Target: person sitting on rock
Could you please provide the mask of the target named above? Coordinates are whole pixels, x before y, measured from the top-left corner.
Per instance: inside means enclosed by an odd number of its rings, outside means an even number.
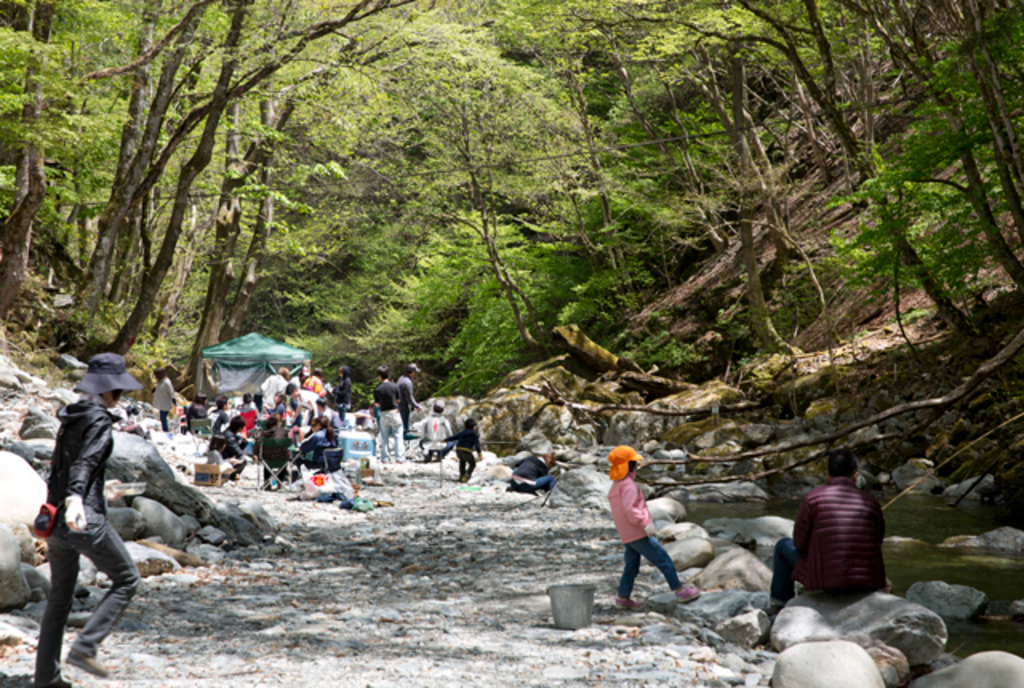
[[[829,451],[827,467],[828,484],[813,489],[803,498],[795,524],[793,538],[782,538],[775,545],[771,601],[777,610],[795,596],[794,581],[798,581],[808,589],[840,594],[876,591],[886,587],[886,576],[881,546],[885,529],[883,512],[876,499],[857,488],[858,462],[853,452],[845,447]]]
[[[554,487],[555,481],[554,477],[549,474],[549,470],[556,464],[550,442],[544,441],[531,448],[531,455],[521,460],[515,465],[512,478],[509,484],[508,491],[533,494],[541,490],[549,491]]]
[[[635,579],[639,572],[642,557],[646,558],[661,571],[678,601],[687,602],[697,598],[702,594],[698,588],[683,586],[679,579],[670,556],[654,536],[656,529],[643,495],[634,479],[637,465],[643,458],[631,447],[622,445],[614,448],[607,458],[612,465],[608,476],[614,481],[608,495],[616,528],[625,547],[625,564],[615,603],[620,608],[633,609],[641,607],[641,603],[632,600],[631,595]]]
[[[420,433],[422,437],[420,444],[421,449],[425,449],[424,463],[431,463],[435,457],[440,461],[455,447],[455,441],[448,441],[444,439],[452,434],[452,428],[447,418],[443,415],[445,410],[445,402],[439,399],[434,401],[431,415],[417,423],[421,426]],[[426,449],[427,446],[444,443],[444,447],[440,449]]]

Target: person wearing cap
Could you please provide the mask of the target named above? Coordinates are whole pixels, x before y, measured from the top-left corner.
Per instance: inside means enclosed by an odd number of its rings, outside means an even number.
[[[110,587],[75,640],[64,661],[101,678],[109,673],[96,658],[99,644],[112,632],[139,586],[140,575],[122,540],[106,518],[105,465],[113,450],[112,430],[114,419],[109,410],[116,406],[123,392],[141,389],[141,385],[127,372],[124,359],[117,354],[105,353],[91,358],[85,375],[74,390],[82,394],[80,400],[60,410],[57,414],[61,424],[56,441],[48,484],[47,503],[57,506],[56,521],[47,542],[51,577],[51,588],[40,628],[35,673],[35,687],[67,687],[72,685],[61,677],[60,656],[66,624],[76,590],[80,554],[86,557],[112,581]]]
[[[409,363],[406,368],[406,374],[400,377],[397,382],[399,393],[398,407],[402,421],[404,432],[409,432],[410,428],[410,419],[411,411],[414,407],[419,412],[423,411],[422,406],[416,402],[414,395],[413,380],[419,371],[418,366],[414,363]]]
[[[550,442],[544,440],[531,447],[531,455],[519,461],[515,466],[508,490],[514,492],[534,494],[541,490],[549,491],[555,486],[555,478],[548,473],[555,464],[554,454]]]
[[[643,495],[635,481],[635,470],[642,457],[631,447],[622,445],[617,447],[610,452],[608,459],[611,464],[609,475],[613,483],[608,495],[616,528],[625,547],[625,566],[619,585],[616,606],[629,609],[639,608],[642,604],[630,599],[635,579],[639,572],[642,557],[654,564],[662,573],[678,601],[686,602],[700,597],[701,591],[693,587],[684,587],[678,577],[671,558],[655,537],[656,530]]]
[[[382,365],[376,369],[379,383],[373,392],[374,406],[379,413],[378,427],[380,431],[381,463],[391,463],[391,457],[389,450],[390,439],[394,437],[395,449],[395,460],[399,463],[405,463],[404,450],[404,437],[402,421],[399,411],[400,398],[398,385],[389,380],[390,372],[388,366]]]

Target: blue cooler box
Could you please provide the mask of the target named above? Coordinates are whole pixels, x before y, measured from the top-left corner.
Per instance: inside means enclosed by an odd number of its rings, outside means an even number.
[[[374,436],[366,432],[354,431],[345,431],[340,433],[337,439],[339,448],[344,449],[344,456],[345,460],[358,459],[365,457],[373,458],[375,451],[375,440]]]

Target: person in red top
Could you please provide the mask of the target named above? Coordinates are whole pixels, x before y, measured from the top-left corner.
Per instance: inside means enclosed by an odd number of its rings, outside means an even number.
[[[794,581],[798,581],[808,589],[840,594],[874,591],[885,588],[887,583],[881,547],[885,529],[884,515],[876,499],[857,488],[858,462],[852,450],[842,448],[829,451],[827,469],[828,483],[810,491],[803,499],[794,528],[794,537],[781,539],[774,549],[774,570],[771,590],[772,604],[779,608],[795,596]]]
[[[679,601],[686,602],[698,598],[701,593],[700,589],[683,586],[678,577],[671,558],[654,536],[656,530],[642,493],[634,480],[636,467],[641,458],[630,446],[617,446],[609,455],[608,460],[612,464],[608,475],[614,482],[608,495],[616,528],[625,547],[625,566],[619,585],[616,606],[629,609],[639,608],[642,604],[631,599],[632,588],[640,567],[641,557],[646,558],[660,570]]]

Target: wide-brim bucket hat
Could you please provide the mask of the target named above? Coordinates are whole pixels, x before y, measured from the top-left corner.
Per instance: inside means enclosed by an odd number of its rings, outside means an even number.
[[[142,389],[142,385],[127,372],[126,365],[123,357],[113,353],[102,353],[94,356],[89,360],[87,372],[81,381],[74,388],[76,392],[97,395],[114,390],[132,391]]]

